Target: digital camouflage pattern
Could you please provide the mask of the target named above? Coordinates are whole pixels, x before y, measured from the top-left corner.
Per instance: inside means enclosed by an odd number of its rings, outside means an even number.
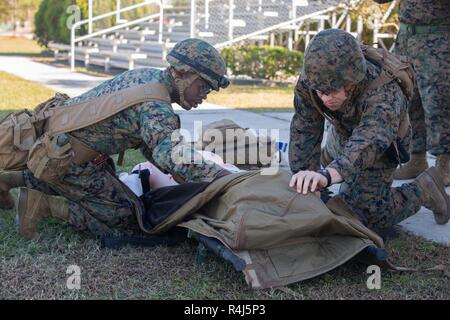
[[[132,148],[140,148],[147,159],[165,171],[176,174],[188,181],[212,180],[223,168],[202,162],[196,164],[189,162],[173,162],[172,153],[191,152],[193,148],[171,138],[172,133],[180,127],[179,119],[170,104],[151,102],[138,104],[96,124],[71,132],[75,136],[99,152],[110,155]],[[87,230],[96,235],[113,232],[117,229],[127,230],[138,227],[130,203],[122,186],[115,183],[111,174],[107,172],[105,165],[95,165],[92,161],[84,165],[79,166],[73,165],[61,181],[49,184],[44,183],[38,180],[27,170],[24,175],[28,187],[61,195],[70,201],[71,223],[80,230]],[[136,85],[156,81],[163,84],[169,89],[169,93],[173,94],[173,81],[168,71],[146,68],[125,72],[103,83],[84,94],[66,101],[65,105],[80,102]]]
[[[446,0],[400,0],[398,9],[400,22],[408,25],[429,26],[446,26],[447,28],[424,33],[413,33],[403,29],[398,32],[394,50],[397,53],[411,58],[416,71],[418,88],[415,99],[410,105],[409,113],[414,135],[411,147],[411,153],[422,153],[428,150],[432,155],[450,154],[450,40],[450,2]],[[391,1],[374,0],[379,3]]]
[[[62,180],[56,183],[49,184],[35,178],[29,170],[24,171],[24,179],[27,187],[33,189],[43,192],[49,195],[62,195],[68,201],[69,207],[69,224],[73,226],[77,231],[90,233],[92,235],[97,236],[110,235],[119,236],[124,234],[133,235],[143,234],[140,230],[132,205],[124,189],[107,169],[107,164],[95,165],[92,161],[82,165],[71,167]]]
[[[172,51],[183,55],[216,73],[217,75],[222,76],[226,74],[226,66],[224,61],[220,54],[213,46],[202,40],[190,38],[182,41],[176,44]],[[218,91],[220,87],[217,80],[204,73],[189,66],[180,61],[175,57],[171,56],[169,51],[167,58],[168,63],[178,71],[192,71],[197,73],[205,80],[209,83],[214,90]]]
[[[301,79],[308,87],[322,92],[328,94],[346,86],[356,84],[364,78],[367,68],[363,53],[357,40],[351,35],[340,29],[327,29],[316,35],[310,43],[305,52],[304,65],[301,74]],[[337,52],[340,52],[340,58],[335,57]],[[328,50],[322,50],[325,46]]]
[[[387,228],[416,213],[421,205],[419,188],[414,184],[406,184],[392,189],[393,175],[396,165],[384,153],[398,135],[400,121],[407,115],[407,101],[399,85],[394,80],[380,87],[368,90],[364,89],[370,81],[377,78],[381,69],[368,61],[364,79],[358,83],[343,107],[337,111],[327,111],[347,131],[348,135],[338,132],[335,127],[331,126],[327,136],[326,149],[333,160],[328,166],[337,170],[344,180],[340,188],[339,194],[368,227],[377,230]],[[319,170],[321,147],[324,130],[324,119],[314,106],[309,93],[309,88],[300,78],[297,84],[294,101],[295,113],[291,123],[289,158],[291,170],[295,173],[301,170]],[[402,144],[408,149],[412,132],[409,130],[405,137],[399,137]],[[341,58],[340,51],[332,45],[334,58]],[[329,47],[324,46],[323,50],[331,51]],[[320,99],[315,99],[321,104]]]
[[[450,17],[449,4],[449,0],[400,0],[398,7],[398,14],[400,22],[417,25],[449,25]],[[378,3],[386,3],[391,2],[394,0],[373,0]]]

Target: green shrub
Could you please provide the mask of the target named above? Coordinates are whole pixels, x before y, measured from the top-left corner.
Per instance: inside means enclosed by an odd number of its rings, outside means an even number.
[[[242,46],[238,47],[231,47],[222,49],[221,53],[227,64],[227,66],[235,76],[240,75],[246,75],[253,78],[266,79],[283,79],[292,76],[298,75],[300,69],[303,61],[303,53],[296,51],[291,51],[282,47],[272,47],[266,46],[262,47],[254,46]]]
[[[50,41],[61,43],[70,43],[70,30],[67,26],[67,20],[71,14],[66,11],[69,6],[75,4],[76,0],[43,0],[35,16],[35,35],[39,44],[47,46]]]
[[[82,21],[88,18],[88,0],[43,0],[35,16],[35,35],[39,43],[45,46],[51,41],[70,44],[70,34],[71,30],[67,27],[68,18],[74,13],[72,12],[67,13],[68,6],[75,5],[80,8],[81,17]],[[121,19],[133,20],[159,11],[157,6],[149,4],[148,6],[144,6],[121,14]],[[116,10],[116,1],[106,1],[93,1],[93,17]],[[116,15],[112,16],[93,22],[93,32],[100,30],[116,25]],[[138,3],[142,3],[142,0],[122,0],[122,8],[133,5]],[[86,24],[76,31],[77,36],[83,35],[87,33],[88,25]]]

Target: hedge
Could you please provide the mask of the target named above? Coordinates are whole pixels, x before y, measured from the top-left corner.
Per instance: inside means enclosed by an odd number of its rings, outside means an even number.
[[[74,12],[67,13],[67,8],[72,5],[77,5],[80,9],[82,21],[88,17],[88,0],[43,0],[35,16],[35,36],[39,43],[46,46],[50,41],[69,44],[70,42],[70,30],[67,26],[67,20]],[[130,20],[157,12],[158,8],[154,5],[150,5],[122,13],[121,18]],[[93,12],[94,16],[115,10],[116,8],[116,1],[100,0],[102,1],[93,1]],[[93,22],[94,32],[115,25],[115,14],[113,16]],[[142,0],[122,0],[122,8],[138,3],[142,3]],[[75,33],[79,36],[87,33],[87,25],[84,25]]]
[[[221,53],[233,75],[245,75],[254,78],[275,80],[276,79],[284,79],[291,76],[297,76],[302,65],[303,61],[303,53],[298,51],[291,51],[282,47],[272,47],[266,46],[260,47],[252,45],[253,46],[247,46],[231,47],[222,49]]]

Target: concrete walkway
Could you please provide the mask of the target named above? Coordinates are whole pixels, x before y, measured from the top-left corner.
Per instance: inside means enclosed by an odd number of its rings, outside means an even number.
[[[278,140],[289,142],[289,128],[292,112],[284,112],[256,113],[232,109],[217,105],[204,103],[196,110],[186,111],[174,103],[174,108],[180,116],[183,129],[187,129],[191,134],[191,140],[197,139],[196,127],[201,126],[200,120],[203,124],[226,118],[233,120],[243,127],[254,129],[258,131],[266,128],[270,134],[270,129],[279,129],[279,135]],[[25,79],[37,82],[56,91],[64,92],[73,97],[83,93],[109,78],[92,76],[80,73],[73,73],[67,68],[58,68],[44,64],[35,62],[27,58],[19,57],[8,57],[0,56],[0,70],[5,71]],[[444,226],[436,225],[432,213],[423,207],[417,214],[403,221],[399,225],[407,231],[433,241],[443,244],[450,245],[450,223]],[[435,158],[429,155],[428,161],[430,165],[434,165]],[[394,186],[400,185],[407,181],[395,181]],[[335,185],[332,189],[334,193],[338,191],[339,186]],[[450,195],[450,187],[446,189]],[[283,162],[286,166],[286,156]]]

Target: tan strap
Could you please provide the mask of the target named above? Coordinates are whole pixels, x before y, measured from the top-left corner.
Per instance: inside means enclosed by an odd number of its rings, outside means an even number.
[[[69,134],[70,138],[70,145],[74,153],[74,155],[73,162],[77,165],[79,165],[87,162],[92,160],[101,154],[93,149],[85,143]]]
[[[380,74],[376,79],[372,80],[366,88],[367,91],[373,90],[374,89],[379,88],[395,79],[394,76],[387,73],[383,68]]]
[[[163,84],[155,82],[151,82],[120,90],[110,94],[106,94],[96,98],[66,106],[57,107],[50,109],[51,115],[47,123],[46,131],[51,135],[68,132],[83,128],[106,119],[134,105],[145,102],[155,102],[170,103],[171,101],[168,89]]]

